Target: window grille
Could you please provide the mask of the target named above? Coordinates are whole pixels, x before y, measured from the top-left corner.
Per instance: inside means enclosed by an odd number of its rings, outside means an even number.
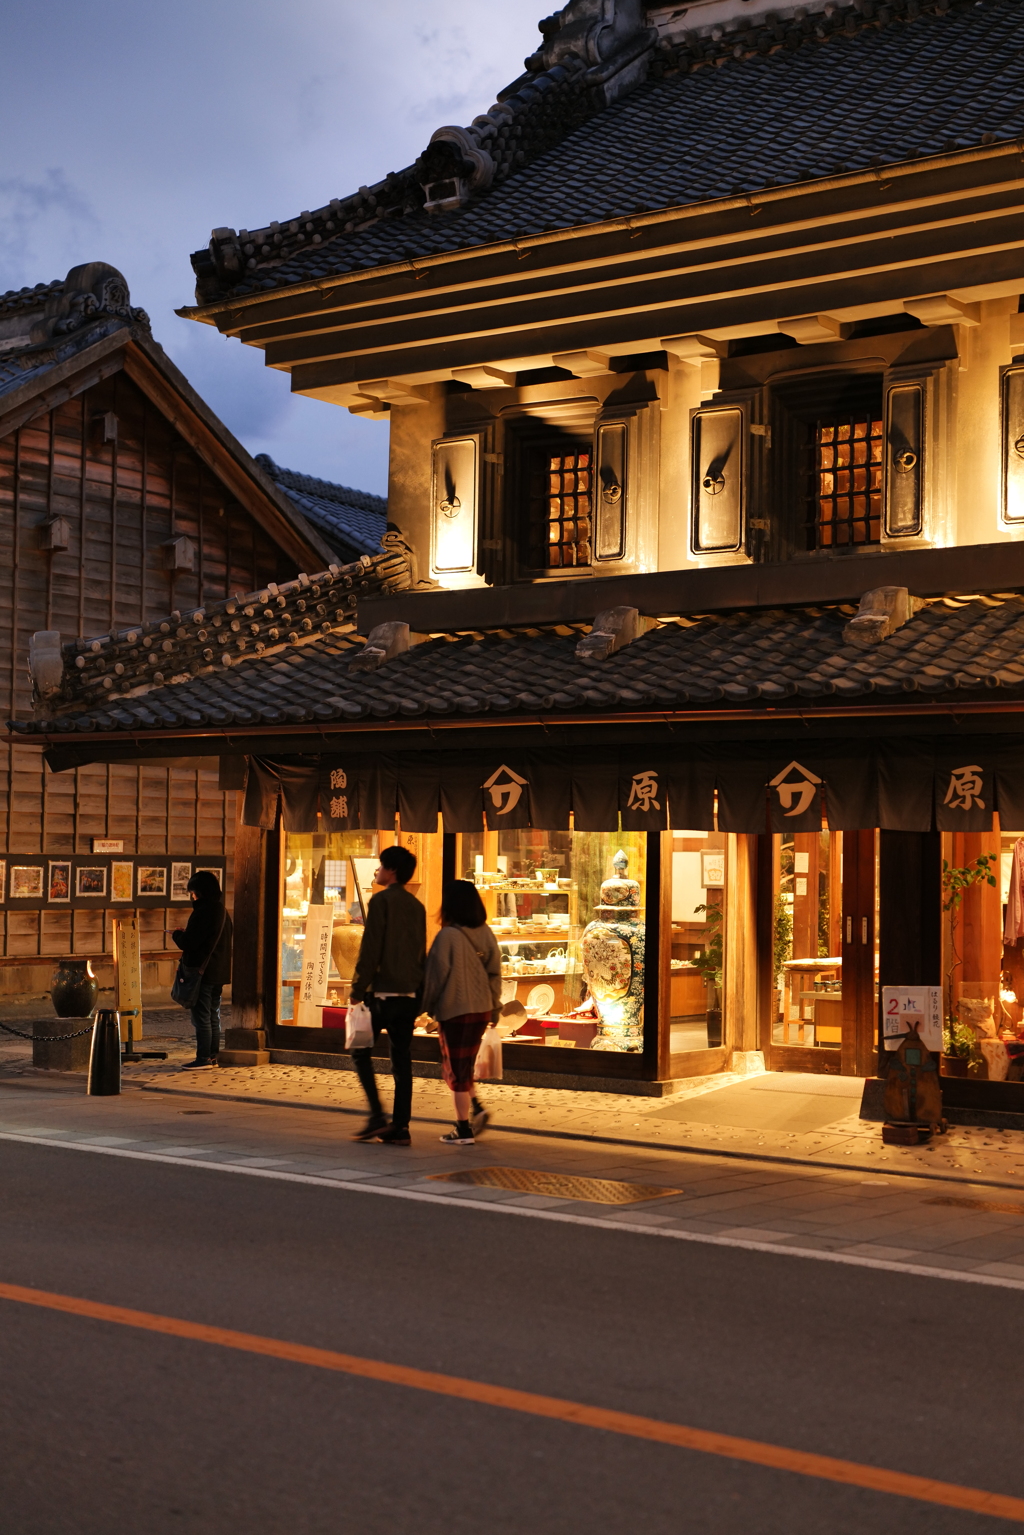
[[[527,480],[528,498],[529,564],[534,569],[553,569],[587,567],[592,564],[592,453],[590,443],[559,441],[554,445],[536,445],[531,450]]]
[[[807,548],[813,550],[880,543],[881,535],[884,424],[873,412],[859,412],[853,415],[812,422],[805,454],[804,478],[807,491]]]

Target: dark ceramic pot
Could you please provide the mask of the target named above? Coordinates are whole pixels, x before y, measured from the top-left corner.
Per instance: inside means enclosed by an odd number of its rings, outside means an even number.
[[[941,1074],[949,1077],[967,1077],[969,1073],[969,1058],[943,1054],[941,1058]]]
[[[57,1015],[61,1017],[85,1018],[94,1011],[98,994],[98,984],[92,969],[91,960],[67,958],[62,960],[53,973],[50,995]]]
[[[721,1046],[722,1040],[722,1008],[708,1008],[706,1014],[706,1023],[708,1044],[708,1048],[716,1048]]]

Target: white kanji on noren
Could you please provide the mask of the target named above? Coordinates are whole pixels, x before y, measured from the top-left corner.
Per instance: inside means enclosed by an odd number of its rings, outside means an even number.
[[[337,796],[330,799],[330,814],[332,819],[346,819],[349,813],[347,796]]]
[[[978,765],[966,765],[951,770],[949,784],[943,803],[953,809],[968,811],[975,805],[982,810],[986,808],[984,800],[981,796],[984,786],[983,769]]]
[[[332,790],[343,790],[347,788],[347,775],[344,769],[338,768],[330,770],[330,786]]]
[[[658,776],[654,770],[646,770],[633,775],[627,806],[628,809],[637,809],[646,813],[652,808],[660,811],[661,806],[656,796],[659,791]]]
[[[488,791],[497,814],[501,815],[508,814],[519,802],[522,796],[523,788],[527,786],[527,780],[503,764],[481,786]]]
[[[787,817],[796,817],[808,810],[822,781],[819,777],[794,760],[771,780],[769,786],[778,794],[780,806]],[[791,774],[798,775],[791,778]]]

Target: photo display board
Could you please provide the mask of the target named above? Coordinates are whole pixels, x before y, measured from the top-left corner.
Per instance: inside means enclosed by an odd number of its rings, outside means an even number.
[[[102,855],[90,854],[52,857],[47,855],[7,853],[0,860],[0,908],[10,911],[77,909],[142,909],[189,905],[188,879],[201,868],[213,871],[224,889],[226,862],[224,855],[196,855],[184,858],[155,854]]]

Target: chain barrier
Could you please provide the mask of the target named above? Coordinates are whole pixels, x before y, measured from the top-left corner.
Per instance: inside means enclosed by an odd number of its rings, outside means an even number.
[[[0,1022],[0,1029],[18,1037],[33,1042],[57,1042],[74,1039],[92,1031],[94,1022],[90,1021],[86,1028],[70,1033],[48,1036],[41,1036],[25,1033]]]

